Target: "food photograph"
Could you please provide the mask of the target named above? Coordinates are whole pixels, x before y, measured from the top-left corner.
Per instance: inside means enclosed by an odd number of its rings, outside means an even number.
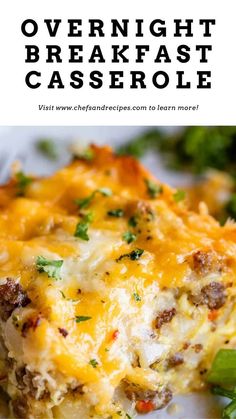
[[[143,126],[50,126],[5,126],[0,128],[0,401],[0,419],[206,419],[236,419],[236,133],[236,126],[147,127]]]

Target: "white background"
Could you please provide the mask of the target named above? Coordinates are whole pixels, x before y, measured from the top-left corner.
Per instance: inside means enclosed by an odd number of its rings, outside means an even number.
[[[145,0],[121,0],[117,1],[107,0],[66,1],[52,0],[42,1],[22,0],[7,0],[2,7],[0,18],[1,63],[0,68],[0,125],[155,125],[190,125],[199,124],[208,125],[235,124],[235,95],[236,91],[235,72],[236,67],[235,44],[235,0],[228,0],[224,2],[217,0]],[[45,64],[45,43],[62,45],[63,56],[68,57],[67,44],[85,42],[85,49],[91,50],[91,46],[96,40],[101,44],[106,58],[110,53],[110,43],[135,45],[136,43],[151,44],[153,49],[162,43],[167,44],[169,53],[174,62],[167,64],[161,64],[161,69],[168,72],[170,76],[170,85],[162,90],[150,86],[145,90],[130,90],[128,86],[122,90],[111,90],[106,86],[96,91],[87,85],[76,91],[69,86],[69,74],[81,64],[69,64],[65,61],[60,64]],[[199,111],[173,112],[83,112],[41,112],[37,109],[39,104],[80,105],[87,104],[151,105],[199,105]],[[175,90],[176,80],[175,76],[176,66],[179,70],[183,69],[194,82],[196,70],[212,69],[212,89],[198,90],[194,86],[189,90]],[[151,54],[145,65],[133,63],[132,56],[129,64],[111,64],[108,59],[105,64],[89,64],[85,62],[80,69],[86,74],[96,69],[106,73],[110,70],[122,70],[126,71],[139,69],[145,71],[148,78],[160,68],[151,62]],[[176,64],[176,46],[185,43],[194,48],[196,44],[212,43],[213,47],[208,64],[198,64],[198,55],[194,54],[190,62],[186,64]],[[159,18],[165,20],[168,26],[168,38],[156,38],[148,34],[143,38],[135,38],[132,29],[132,23],[137,18],[143,18],[148,24],[152,19]],[[130,18],[131,28],[129,39],[121,37],[111,39],[109,33],[109,22],[111,18]],[[174,18],[186,19],[191,18],[195,19],[194,30],[195,38],[173,38],[173,22]],[[105,21],[106,38],[87,38],[88,18],[100,18]],[[67,38],[68,27],[65,21],[69,18],[83,18],[84,38]],[[36,90],[29,89],[24,82],[26,73],[32,69],[39,70],[42,74],[43,87]],[[40,47],[41,59],[38,64],[25,64],[25,43],[36,44]],[[20,29],[22,21],[28,18],[34,18],[39,24],[38,34],[32,38],[23,37]],[[47,90],[47,85],[52,69],[60,70],[64,82],[68,87],[63,90]],[[201,18],[216,18],[216,24],[211,38],[202,38],[202,32],[196,22]],[[61,18],[63,21],[56,37],[50,39],[43,21],[46,18]],[[85,61],[89,54],[84,52]]]

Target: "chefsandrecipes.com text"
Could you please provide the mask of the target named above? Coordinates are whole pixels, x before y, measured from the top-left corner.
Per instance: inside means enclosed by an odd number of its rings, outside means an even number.
[[[135,106],[129,105],[96,105],[87,104],[85,105],[54,105],[38,104],[38,110],[41,111],[51,112],[60,111],[72,111],[87,112],[102,111],[100,112],[107,111],[113,111],[117,112],[130,111],[149,111],[147,112],[154,111],[195,111],[199,111],[199,104],[189,105],[170,105],[172,104],[164,105],[133,105]]]

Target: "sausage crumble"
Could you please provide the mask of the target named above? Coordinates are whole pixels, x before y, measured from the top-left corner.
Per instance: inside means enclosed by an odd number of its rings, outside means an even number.
[[[153,405],[153,409],[156,410],[164,408],[169,402],[172,398],[172,394],[171,390],[167,387],[164,387],[160,390],[155,390],[157,391],[146,389],[144,389],[139,386],[129,382],[125,382],[124,384],[125,386],[124,390],[126,395],[129,400],[137,402],[138,401],[151,401]]]
[[[182,354],[178,352],[176,353],[169,358],[167,362],[168,363],[168,367],[171,368],[178,366],[184,363],[184,359]]]
[[[195,252],[192,257],[193,270],[199,275],[203,276],[215,271],[221,272],[223,268],[222,259],[222,258],[213,251],[206,251],[200,250],[196,252]]]
[[[214,309],[218,309],[222,307],[225,303],[226,299],[225,286],[221,283],[213,281],[209,284],[205,286],[202,288],[200,293],[196,295],[190,295],[190,299],[194,305],[198,306],[199,305],[207,305],[210,310]]]
[[[28,305],[31,301],[27,295],[23,290],[22,286],[14,280],[10,278],[7,278],[6,282],[0,286],[0,316],[2,320],[6,321],[10,316],[15,309],[19,307],[24,307]]]
[[[164,323],[169,323],[176,314],[176,310],[175,308],[171,308],[173,309],[165,310],[159,313],[155,320],[155,327],[156,329],[160,329]]]

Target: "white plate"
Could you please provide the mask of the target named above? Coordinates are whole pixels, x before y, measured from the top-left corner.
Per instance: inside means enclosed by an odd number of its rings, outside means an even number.
[[[69,144],[78,140],[82,142],[93,142],[99,144],[108,144],[114,147],[133,137],[135,135],[142,132],[146,127],[90,127],[0,127],[0,162],[10,153],[23,158],[23,169],[27,172],[43,175],[51,173],[59,167],[65,164],[69,161],[69,153],[66,151]],[[208,394],[192,394],[187,396],[177,397],[169,404],[168,408],[145,416],[139,416],[139,418],[154,419],[211,419],[220,418],[220,413],[224,401]],[[169,172],[164,168],[160,158],[151,154],[151,153],[144,158],[144,163],[160,180],[165,181],[173,185],[178,185],[186,183],[190,180],[184,175]],[[51,162],[37,152],[35,146],[35,141],[41,138],[50,138],[57,142],[60,155],[58,162]],[[167,130],[175,129],[168,127]]]
[[[65,151],[68,144],[77,141],[84,143],[89,143],[93,142],[100,145],[105,144],[109,145],[115,148],[119,145],[134,137],[134,136],[143,132],[147,127],[124,126],[102,127],[104,126],[76,127],[36,127],[31,126],[27,127],[0,127],[0,163],[2,154],[8,151],[18,154],[24,154],[27,149],[27,153],[24,163],[24,167],[25,171],[33,172],[42,175],[51,173],[59,167],[68,162],[69,158],[69,154]],[[190,177],[177,172],[173,174],[165,169],[161,158],[156,154],[148,153],[143,160],[144,165],[150,169],[161,181],[164,181],[174,186],[188,183]],[[34,142],[42,138],[51,138],[57,142],[60,153],[60,159],[55,163],[48,160],[38,154],[35,149]],[[181,129],[177,127],[157,127],[165,131],[171,131]]]

